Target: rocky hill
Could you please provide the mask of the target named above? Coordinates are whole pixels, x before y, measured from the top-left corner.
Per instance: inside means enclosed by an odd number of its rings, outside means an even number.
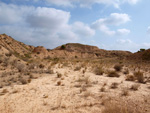
[[[54,49],[57,50],[66,50],[72,52],[93,52],[100,51],[100,49],[99,48],[95,46],[85,45],[77,43],[67,43],[67,44],[60,46]]]
[[[105,57],[126,57],[131,55],[132,53],[128,51],[108,51],[103,49],[99,49],[99,48],[95,46],[85,45],[77,43],[70,43],[63,45],[56,48],[53,50],[60,50],[68,52],[71,52],[77,55],[75,56],[78,56],[77,54],[80,53],[83,55],[79,55],[79,57],[85,58],[89,57],[87,58],[92,57],[96,58]]]
[[[26,54],[31,53],[34,48],[33,46],[30,46],[16,40],[9,36],[5,34],[1,34],[0,37],[0,45],[7,49],[8,50],[13,53],[22,55]]]
[[[47,49],[42,46],[34,47],[35,46],[30,46],[16,40],[11,37],[6,35],[7,34],[3,34],[1,35],[0,36],[0,45],[7,49],[9,51],[14,54],[16,54],[20,56],[30,57],[37,58],[37,57],[42,58],[48,58],[46,57],[53,58],[93,58],[114,57],[118,57],[120,58],[129,56],[133,53],[126,51],[109,51],[101,49],[95,46],[85,45],[77,43],[70,43],[63,45],[60,46],[56,48],[51,50]]]
[[[150,49],[144,50],[146,49],[141,49],[141,50],[129,56],[129,59],[136,60],[143,60],[150,61]]]

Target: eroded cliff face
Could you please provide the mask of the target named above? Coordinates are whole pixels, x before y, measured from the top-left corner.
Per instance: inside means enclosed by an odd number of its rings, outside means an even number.
[[[8,50],[13,53],[17,53],[21,55],[22,55],[26,54],[31,53],[34,48],[33,46],[30,46],[16,40],[9,36],[5,34],[1,34],[0,37],[0,45],[7,49]]]

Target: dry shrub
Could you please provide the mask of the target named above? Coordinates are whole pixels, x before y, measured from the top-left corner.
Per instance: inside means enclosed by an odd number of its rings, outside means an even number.
[[[51,69],[49,69],[45,72],[49,74],[54,74],[54,71]]]
[[[10,64],[10,59],[8,57],[4,57],[3,62],[3,66],[6,67]]]
[[[100,90],[101,92],[105,92],[106,90],[106,88],[105,87],[101,87]]]
[[[114,66],[114,69],[117,71],[121,71],[122,69],[122,65],[118,64]]]
[[[61,73],[57,73],[57,78],[61,78],[62,76],[62,74]]]
[[[9,91],[7,89],[3,89],[1,93],[8,93]]]
[[[86,70],[81,71],[83,72],[84,75],[86,71]]]
[[[113,82],[110,87],[110,88],[115,89],[117,88],[119,84],[115,82]]]
[[[2,58],[0,58],[0,65],[3,61]]]
[[[121,95],[124,96],[128,96],[129,94],[128,88],[122,88],[122,90]]]
[[[3,88],[3,84],[1,82],[0,84],[0,88]]]
[[[108,72],[108,77],[120,77],[120,75],[115,71],[112,71]]]
[[[91,83],[90,76],[85,76],[83,80],[84,80],[85,84],[87,84],[87,85]]]
[[[144,77],[143,72],[139,71],[137,72],[135,72],[134,75],[138,81],[138,82],[143,83],[144,83]]]
[[[97,75],[103,75],[104,71],[105,70],[101,67],[97,67],[96,69],[95,67],[94,73]]]
[[[58,81],[57,84],[57,86],[60,86],[61,85],[61,81]]]
[[[17,68],[19,72],[24,72],[25,70],[25,64],[17,64],[16,68]]]
[[[33,63],[29,64],[26,65],[28,65],[28,69],[31,70],[36,68],[37,66],[37,64]]]
[[[125,69],[123,73],[125,74],[129,74],[129,70],[127,69]]]
[[[81,66],[79,66],[75,68],[74,71],[79,71],[81,68]]]
[[[27,84],[28,82],[28,80],[24,78],[21,78],[20,81],[22,84]]]
[[[8,57],[12,56],[12,53],[6,53],[4,54]]]
[[[135,79],[136,79],[134,75],[127,75],[126,78],[127,81],[135,81]]]
[[[39,68],[44,68],[45,67],[42,63],[41,65],[40,63]]]
[[[139,89],[138,88],[140,87],[140,84],[133,84],[130,89],[135,91]]]

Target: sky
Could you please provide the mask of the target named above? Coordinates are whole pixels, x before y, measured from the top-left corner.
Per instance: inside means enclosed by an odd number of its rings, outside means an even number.
[[[79,43],[97,46],[101,49],[112,50],[123,50],[127,51],[136,52],[142,48],[146,49],[150,48],[150,0],[0,0],[0,34],[4,33],[12,37],[17,40],[29,45],[39,46],[43,46],[47,48],[52,49],[63,44],[70,43]]]

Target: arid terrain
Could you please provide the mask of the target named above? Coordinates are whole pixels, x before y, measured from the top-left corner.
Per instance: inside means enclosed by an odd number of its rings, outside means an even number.
[[[76,43],[70,43],[63,45],[51,50],[45,48],[41,46],[36,47],[27,45],[21,42],[15,40],[3,33],[0,37],[0,113],[150,113],[150,50],[146,50],[142,49],[137,53],[133,53],[126,51],[110,51],[104,50],[94,46],[85,45]]]

